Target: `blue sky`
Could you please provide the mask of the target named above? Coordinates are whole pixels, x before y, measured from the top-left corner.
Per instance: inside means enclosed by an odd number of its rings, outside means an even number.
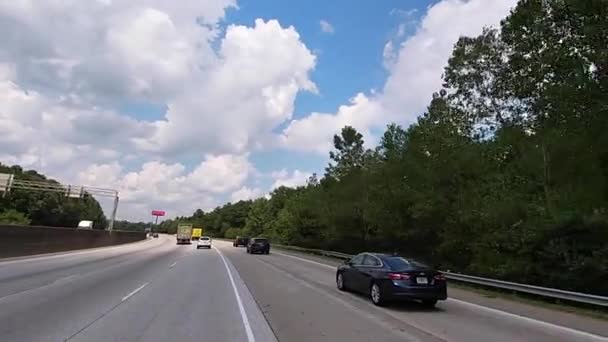
[[[382,87],[386,78],[387,73],[382,64],[382,53],[385,43],[394,36],[398,26],[406,19],[398,12],[416,9],[418,14],[424,13],[424,9],[434,1],[426,0],[348,1],[344,0],[328,1],[317,0],[297,2],[270,0],[239,0],[239,9],[229,9],[226,19],[226,24],[236,24],[251,25],[256,18],[270,19],[277,18],[283,26],[295,26],[303,42],[317,55],[318,61],[311,79],[319,86],[320,94],[303,93],[298,96],[294,116],[298,118],[311,112],[334,112],[339,105],[346,103],[348,99],[358,92]],[[330,34],[321,31],[319,20],[325,20],[333,26],[335,32]]]
[[[339,106],[345,103],[358,92],[368,92],[372,89],[380,90],[383,86],[388,73],[383,64],[382,52],[385,44],[396,36],[399,25],[404,24],[407,30],[403,40],[414,31],[415,23],[426,8],[436,1],[424,0],[402,1],[397,0],[377,1],[325,1],[317,0],[301,2],[292,2],[273,0],[239,0],[239,8],[229,10],[224,24],[250,25],[258,18],[267,19],[278,19],[283,26],[295,26],[302,40],[317,56],[317,63],[311,77],[319,89],[319,93],[300,92],[296,98],[293,118],[298,119],[306,116],[313,112],[335,112]],[[280,151],[253,152],[252,160],[261,172],[267,172],[283,167],[309,171],[322,172],[328,160],[327,156],[304,153],[287,153]],[[321,19],[327,21],[333,28],[333,33],[323,32],[320,26]],[[280,130],[286,126],[287,122],[275,129]]]
[[[417,0],[401,1],[397,0],[373,1],[347,1],[343,0],[325,1],[316,0],[301,2],[292,2],[273,0],[239,0],[237,8],[229,8],[221,26],[236,25],[252,26],[255,19],[261,18],[265,20],[276,19],[284,26],[293,26],[300,35],[301,39],[317,58],[317,65],[311,77],[320,90],[320,94],[300,93],[296,99],[294,118],[302,117],[312,112],[334,112],[338,106],[345,103],[357,92],[373,89],[381,89],[388,74],[382,63],[382,50],[387,41],[394,38],[399,25],[408,22],[415,21],[435,0]],[[120,109],[136,117],[144,119],[155,119],[162,118],[165,108],[164,104],[134,102],[121,104]],[[334,29],[333,33],[323,32],[320,27],[320,20],[328,21]],[[416,10],[415,15],[407,16],[402,12],[407,12]]]
[[[369,93],[372,89],[381,90],[389,73],[383,65],[383,49],[388,40],[395,40],[400,25],[406,25],[405,35],[399,38],[401,42],[414,32],[416,22],[429,6],[436,1],[424,0],[401,1],[391,0],[377,2],[371,1],[351,1],[339,0],[330,2],[317,0],[301,2],[292,2],[273,0],[240,0],[237,8],[229,8],[221,25],[224,29],[230,25],[252,26],[255,20],[259,18],[266,20],[277,19],[283,27],[293,26],[299,34],[301,40],[316,56],[317,62],[311,78],[318,88],[318,93],[300,92],[295,99],[293,119],[304,118],[312,112],[322,112],[333,113],[358,92]],[[322,172],[328,161],[327,156],[314,153],[290,153],[280,149],[256,151],[251,152],[251,161],[261,173],[268,173],[285,168],[303,170],[314,172]],[[139,119],[152,120],[163,119],[167,105],[160,103],[136,102],[128,102],[119,106],[119,110]],[[324,32],[319,24],[322,19],[333,27],[333,32]],[[197,159],[183,159],[182,162],[189,167],[194,167]],[[275,127],[274,131],[279,132],[288,125],[287,121]],[[268,186],[269,179],[262,179],[260,184]]]

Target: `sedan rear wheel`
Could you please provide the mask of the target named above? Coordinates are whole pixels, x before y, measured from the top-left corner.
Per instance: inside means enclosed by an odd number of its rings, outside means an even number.
[[[378,284],[374,282],[371,287],[370,290],[370,296],[373,303],[374,304],[378,306],[382,306],[385,304],[385,300],[384,300],[381,288]]]

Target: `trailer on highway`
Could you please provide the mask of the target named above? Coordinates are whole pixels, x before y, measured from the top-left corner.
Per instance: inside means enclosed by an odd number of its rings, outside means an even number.
[[[191,243],[192,231],[192,224],[179,224],[177,228],[176,236],[177,242],[177,244],[189,244]]]
[[[81,221],[80,221],[77,227],[79,229],[93,229],[94,222],[89,220],[83,220]]]

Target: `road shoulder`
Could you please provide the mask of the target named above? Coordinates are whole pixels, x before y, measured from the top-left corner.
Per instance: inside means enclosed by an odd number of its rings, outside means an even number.
[[[581,314],[577,312],[569,312],[547,307],[534,305],[497,296],[485,296],[477,292],[458,286],[448,285],[448,297],[456,300],[481,306],[519,316],[568,328],[575,330],[601,336],[608,337],[608,325],[606,320]],[[343,262],[338,259],[281,249],[275,246],[276,250],[283,254],[307,260],[313,263],[317,263],[326,267],[335,267]]]

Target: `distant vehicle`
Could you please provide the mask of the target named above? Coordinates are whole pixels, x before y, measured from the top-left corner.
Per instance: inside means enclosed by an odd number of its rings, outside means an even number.
[[[249,242],[247,246],[247,253],[251,254],[256,253],[269,254],[270,249],[270,245],[269,241],[265,238],[254,238],[249,240]]]
[[[343,291],[348,290],[368,294],[374,304],[380,306],[395,300],[421,300],[424,305],[434,307],[438,300],[447,300],[447,285],[445,275],[421,263],[400,256],[376,253],[361,253],[348,260],[337,268],[336,281],[338,289]]]
[[[237,236],[234,241],[233,244],[234,247],[243,246],[247,246],[249,242],[250,238],[246,236]]]
[[[83,221],[80,221],[77,227],[79,229],[93,229],[93,221],[85,220],[81,220]]]
[[[193,228],[192,231],[192,240],[199,240],[199,239],[203,234],[203,229],[201,228]]]
[[[191,242],[192,230],[192,224],[179,224],[177,228],[176,236],[177,242],[177,244],[190,244]]]
[[[204,236],[200,237],[197,243],[197,249],[202,248],[209,248],[210,250],[212,243],[211,238],[207,236]]]
[[[159,236],[159,234],[158,233],[154,233],[152,234],[153,238],[158,238]]]

